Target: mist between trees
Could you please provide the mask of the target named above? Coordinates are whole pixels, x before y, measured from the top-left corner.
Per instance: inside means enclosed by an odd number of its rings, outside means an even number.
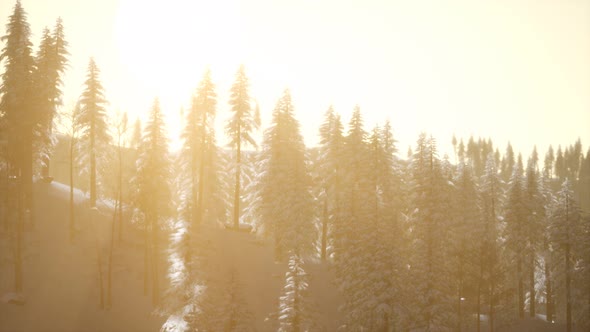
[[[126,113],[110,116],[107,94],[101,84],[99,65],[91,58],[80,96],[73,108],[62,106],[62,81],[69,55],[62,20],[43,32],[41,42],[34,53],[25,11],[18,1],[7,23],[0,57],[4,66],[0,91],[0,206],[2,278],[11,282],[0,289],[8,303],[30,306],[36,296],[28,297],[27,282],[39,282],[38,277],[27,274],[27,253],[40,250],[32,237],[54,242],[68,252],[86,249],[82,243],[91,243],[90,269],[99,310],[118,310],[113,285],[127,278],[115,267],[127,264],[124,255],[130,256],[140,276],[132,283],[149,301],[163,331],[320,331],[338,328],[348,331],[434,331],[455,330],[500,331],[516,329],[524,322],[546,321],[542,329],[586,330],[590,328],[590,149],[584,154],[580,139],[570,146],[550,147],[541,157],[535,148],[528,156],[493,144],[492,139],[449,137],[453,156],[438,156],[436,139],[422,132],[408,153],[398,152],[391,122],[365,129],[360,106],[356,106],[347,126],[331,106],[319,120],[319,147],[305,147],[289,90],[277,99],[270,126],[260,133],[260,111],[250,91],[245,65],[238,68],[228,100],[218,100],[210,71],[205,72],[184,115],[181,151],[170,153],[160,101],[155,97],[147,122],[130,124]],[[63,201],[68,208],[60,218],[68,221],[53,231],[63,235],[63,243],[39,232],[49,223],[46,200],[61,182],[69,187]],[[257,302],[247,275],[250,268],[266,276],[279,267],[280,288],[273,301]],[[232,247],[245,262],[251,259],[244,243],[256,243],[264,264],[248,267],[221,258],[219,253]],[[218,101],[232,106],[224,129],[229,145],[218,146],[214,124]],[[314,292],[313,283],[326,281],[337,295],[331,303],[317,304],[324,292]],[[337,307],[337,315],[326,318],[325,311]]]

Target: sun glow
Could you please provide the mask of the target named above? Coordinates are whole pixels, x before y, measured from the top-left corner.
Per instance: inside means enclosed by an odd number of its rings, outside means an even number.
[[[169,114],[177,115],[179,104],[187,105],[206,68],[211,68],[214,78],[221,77],[231,79],[244,54],[242,42],[240,35],[243,30],[237,2],[233,0],[213,1],[194,1],[172,0],[165,3],[152,1],[132,0],[124,0],[120,2],[114,33],[117,44],[117,48],[123,68],[143,92],[145,96],[159,97],[163,108]],[[178,120],[168,115],[168,121],[175,132],[174,122]]]

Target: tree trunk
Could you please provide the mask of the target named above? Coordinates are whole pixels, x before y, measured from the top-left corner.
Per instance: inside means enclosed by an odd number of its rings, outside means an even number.
[[[321,247],[321,258],[322,262],[325,262],[327,258],[327,242],[328,220],[328,201],[327,192],[325,197],[323,210],[322,225]]]
[[[90,139],[90,206],[92,207],[96,206],[96,200],[97,196],[96,191],[96,157],[95,150],[94,123],[91,122]]]
[[[75,234],[75,227],[74,210],[75,206],[74,197],[74,150],[75,144],[73,136],[70,143],[70,170],[69,174],[70,178],[70,203],[69,208],[70,206],[69,216],[70,220],[69,221],[70,243],[73,243],[74,238]]]
[[[463,257],[464,247],[462,244],[461,249],[462,249],[460,255],[459,253],[458,278],[458,306],[457,311],[458,315],[458,319],[457,332],[461,332],[462,328],[462,305],[463,299],[462,295],[463,281]]]
[[[119,164],[118,183],[118,191],[117,195],[118,205],[118,223],[119,227],[118,234],[118,239],[120,243],[122,240],[123,224],[123,220],[122,197],[122,182],[123,184],[122,177],[122,173],[123,169],[122,164],[122,151],[121,146],[119,143],[118,150],[118,160]]]
[[[545,257],[544,264],[545,279],[546,295],[546,322],[553,322],[553,315],[552,300],[553,296],[552,293],[552,289],[550,269],[550,262],[548,256],[549,254],[547,250]],[[546,246],[545,246],[548,251],[547,244]]]
[[[519,318],[523,319],[524,317],[524,289],[522,273],[522,260],[521,253],[518,253],[517,262],[517,266],[518,288],[518,310]]]
[[[566,218],[565,222],[566,230],[565,256],[565,262],[566,300],[566,328],[567,332],[572,332],[571,311],[571,283],[570,260],[570,250],[569,225],[569,198],[566,194]]]
[[[41,174],[42,178],[47,178],[49,177],[50,163],[50,159],[48,155],[44,154],[42,158],[43,166],[42,164]],[[53,119],[50,119],[47,124],[48,126],[47,131],[49,136],[49,140],[51,140],[52,133],[53,131]]]
[[[238,125],[238,140],[236,156],[236,172],[235,179],[234,202],[234,210],[233,216],[234,220],[233,221],[234,227],[237,231],[239,229],[240,205],[240,197],[241,173],[240,175],[241,169],[241,145],[240,128]]]
[[[99,231],[97,226],[98,224],[98,209],[95,207],[91,207],[89,213],[90,211],[90,222],[94,229],[95,233],[97,260],[99,288],[100,295],[99,296],[100,300],[99,305],[100,309],[104,309],[104,303],[105,305],[104,296],[104,285],[102,269],[102,260],[101,245],[99,235]]]
[[[197,197],[196,218],[196,222],[198,228],[201,225],[203,217],[204,188],[205,168],[205,154],[207,153],[206,148],[203,148],[201,157],[200,162],[199,173],[198,192]]]
[[[149,240],[148,223],[148,219],[146,215],[144,213],[144,221],[143,219],[144,225],[144,279],[144,290],[143,288],[144,295],[148,295],[148,291],[149,269]]]
[[[566,295],[566,328],[567,332],[572,332],[571,307],[571,285],[570,262],[570,244],[566,242],[565,249],[565,263]]]
[[[529,293],[530,291],[530,305],[529,310],[530,308],[529,316],[532,318],[536,317],[535,316],[535,307],[536,303],[535,290],[535,254],[534,250],[531,250],[529,277],[530,288]]]
[[[480,254],[480,271],[478,279],[477,300],[476,308],[477,332],[481,331],[480,321],[481,309],[481,299],[482,289],[484,270],[484,261],[483,256],[484,254],[483,245]]]
[[[22,246],[24,215],[24,203],[23,198],[22,179],[22,173],[18,175],[18,179],[16,185],[17,206],[16,221],[16,238],[14,263],[15,283],[15,291],[20,294],[23,290],[23,277]]]
[[[112,285],[113,251],[115,235],[115,227],[117,211],[118,203],[120,202],[115,202],[115,210],[113,214],[113,217],[111,225],[111,236],[109,250],[109,256],[107,276],[107,296],[106,305],[107,309],[110,309],[112,305]]]
[[[489,325],[490,329],[489,330],[490,332],[494,332],[494,324],[495,314],[494,307],[495,287],[495,279],[493,274],[491,274],[490,277],[490,288],[489,319]]]
[[[159,216],[155,215],[152,221],[152,270],[152,305],[158,305],[160,300],[159,286],[158,263],[159,262],[158,233],[159,226],[158,225],[158,217]]]
[[[32,135],[32,128],[30,128],[25,135],[25,142],[24,161],[21,176],[21,184],[24,188],[22,194],[24,194],[24,211],[27,211],[28,217],[25,221],[29,222],[33,228],[35,224],[35,218],[33,208],[34,208],[33,195],[33,165],[34,161],[33,158]]]

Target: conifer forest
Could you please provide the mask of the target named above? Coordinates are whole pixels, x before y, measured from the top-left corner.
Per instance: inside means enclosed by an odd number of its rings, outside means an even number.
[[[67,33],[78,28],[59,18],[42,31],[31,31],[25,1],[15,0],[10,13],[1,12],[0,91],[0,331],[385,331],[590,331],[590,148],[579,138],[566,145],[555,144],[542,151],[531,145],[529,151],[519,151],[510,144],[497,144],[492,137],[437,137],[418,130],[409,150],[397,142],[396,129],[406,125],[394,117],[370,127],[359,104],[345,119],[336,107],[321,104],[314,120],[317,145],[306,144],[298,117],[298,98],[288,89],[275,97],[273,108],[262,107],[252,91],[248,65],[236,65],[230,91],[218,90],[211,68],[195,79],[189,105],[180,112],[167,109],[156,94],[141,119],[111,107],[101,72],[103,64],[93,58],[87,59],[84,80],[72,88],[65,84],[73,54]],[[178,148],[171,148],[173,139],[167,122],[170,116],[180,116]],[[77,99],[71,103],[63,98],[65,89],[78,89]],[[269,124],[264,123],[262,114],[268,114]]]

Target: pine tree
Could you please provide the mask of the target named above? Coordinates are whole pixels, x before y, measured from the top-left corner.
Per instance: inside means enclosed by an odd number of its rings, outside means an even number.
[[[31,100],[32,92],[32,76],[34,61],[32,55],[30,37],[31,33],[27,18],[27,14],[18,0],[6,26],[6,34],[0,38],[5,44],[0,53],[0,61],[4,63],[5,68],[1,75],[2,83],[0,87],[0,135],[7,138],[7,146],[6,157],[9,175],[17,181],[9,187],[10,193],[15,205],[12,209],[16,211],[15,226],[15,257],[14,261],[15,283],[15,292],[21,292],[23,288],[22,254],[23,234],[26,210],[32,210],[32,153],[33,129],[38,122],[33,111]]]
[[[249,145],[253,147],[257,147],[256,141],[252,136],[252,132],[257,130],[260,125],[260,120],[256,109],[252,109],[252,102],[249,93],[249,86],[248,79],[245,73],[245,68],[242,64],[236,74],[236,79],[230,90],[231,95],[229,103],[231,107],[232,116],[227,123],[225,128],[226,132],[230,139],[229,145],[236,150],[235,165],[235,182],[234,193],[233,224],[235,229],[239,229],[240,217],[241,190],[242,154],[242,147]]]
[[[543,175],[546,179],[552,179],[554,174],[553,169],[555,158],[553,149],[551,145],[550,145],[547,152],[544,160]]]
[[[66,114],[68,121],[67,127],[69,132],[70,139],[69,146],[69,194],[69,237],[70,243],[73,243],[75,235],[75,212],[74,189],[74,176],[77,166],[77,154],[79,142],[80,122],[79,118],[81,113],[80,104],[76,103],[70,113]]]
[[[116,125],[117,149],[117,181],[115,199],[116,197],[115,210],[115,215],[117,216],[119,228],[118,235],[118,240],[122,241],[123,223],[123,150],[126,145],[126,141],[124,137],[126,135],[128,128],[128,117],[126,112],[124,112],[118,116]]]
[[[80,114],[79,121],[81,128],[81,138],[85,145],[84,152],[87,156],[89,164],[90,190],[90,206],[96,206],[97,192],[97,157],[109,141],[108,128],[106,120],[106,111],[105,106],[107,102],[104,95],[104,90],[99,79],[99,70],[93,58],[91,58],[89,63],[86,81],[85,82],[85,89],[79,99],[80,107]]]
[[[67,57],[69,54],[67,49],[68,44],[65,38],[63,22],[59,17],[52,32],[45,28],[42,39],[36,59],[36,69],[33,76],[36,93],[35,100],[35,105],[37,116],[39,120],[37,143],[40,155],[43,177],[49,177],[49,156],[51,148],[54,144],[53,129],[53,123],[58,107],[62,105],[61,95],[62,78],[68,62]]]
[[[309,331],[313,326],[312,309],[308,299],[307,289],[308,287],[307,274],[303,268],[303,259],[296,254],[291,254],[288,265],[288,270],[285,277],[285,284],[282,295],[279,300],[279,327],[278,331],[283,332],[292,332]]]
[[[507,194],[507,200],[505,204],[505,232],[506,244],[515,260],[517,270],[516,275],[518,286],[518,290],[517,309],[519,318],[524,318],[524,281],[523,264],[525,264],[526,236],[526,228],[527,214],[525,193],[523,191],[523,169],[521,156],[519,155],[518,161],[514,169],[511,177]]]
[[[496,317],[497,299],[501,286],[501,281],[503,277],[503,269],[501,265],[501,244],[499,243],[500,225],[500,210],[502,202],[502,185],[500,177],[493,154],[490,153],[487,158],[485,171],[482,177],[480,194],[483,229],[480,245],[480,277],[478,287],[478,313],[481,312],[479,306],[481,302],[479,298],[483,292],[482,289],[484,281],[487,281],[487,287],[486,291],[488,303],[489,331],[494,331],[494,325],[497,319]]]
[[[187,120],[182,136],[184,142],[182,158],[183,172],[188,180],[187,186],[192,189],[191,194],[190,214],[192,222],[198,227],[206,217],[210,217],[213,213],[207,213],[206,207],[214,211],[214,205],[220,205],[215,200],[215,191],[218,179],[216,165],[217,151],[214,128],[214,123],[216,111],[216,98],[215,87],[211,80],[211,73],[207,69],[192,100],[191,108],[187,114]]]
[[[289,91],[287,89],[277,103],[272,116],[272,126],[265,131],[263,146],[260,160],[262,173],[258,181],[257,208],[260,225],[262,231],[274,238],[275,257],[279,260],[283,260],[288,252],[292,251],[298,255],[307,255],[313,252],[315,237],[315,231],[313,207],[313,200],[310,190],[310,176],[306,165],[305,148],[299,129],[299,124],[294,116],[294,109]]]
[[[328,246],[331,241],[333,229],[340,212],[341,196],[342,169],[343,129],[339,114],[337,115],[331,105],[325,114],[325,119],[320,128],[319,171],[319,175],[321,183],[321,196],[322,200],[321,207],[321,220],[322,224],[321,239],[321,260],[326,261],[328,257]]]
[[[502,160],[501,164],[501,168],[500,172],[504,183],[509,183],[509,181],[513,173],[513,171],[515,164],[515,158],[514,151],[511,144],[509,142],[506,149],[506,152]]]
[[[565,287],[566,319],[566,327],[568,332],[572,330],[572,304],[573,300],[572,287],[573,265],[576,260],[574,258],[574,247],[576,246],[577,240],[581,232],[580,211],[574,198],[573,189],[572,191],[570,182],[567,178],[563,183],[557,198],[556,206],[553,210],[552,221],[550,228],[551,240],[556,249],[563,254],[564,265]]]
[[[526,228],[524,241],[526,241],[526,254],[528,258],[529,294],[529,313],[530,317],[535,317],[535,306],[536,302],[535,297],[535,274],[537,262],[537,253],[540,247],[542,237],[541,228],[542,222],[545,216],[544,203],[544,199],[541,188],[542,184],[540,174],[538,170],[538,156],[535,148],[532,155],[527,164],[526,176],[524,188],[526,197],[525,201],[527,217],[525,227]]]
[[[477,251],[476,241],[482,237],[483,231],[478,203],[478,192],[471,165],[459,164],[456,176],[454,180],[455,188],[455,209],[456,216],[452,227],[453,231],[450,238],[453,256],[456,269],[454,280],[456,281],[456,295],[455,299],[457,316],[457,330],[462,331],[464,324],[464,316],[463,309],[467,291],[473,282],[471,276],[476,275],[478,268],[481,276],[483,267],[475,260],[476,256],[472,254]],[[476,322],[479,326],[479,315]]]
[[[159,269],[158,265],[160,252],[159,243],[159,231],[165,219],[171,215],[170,206],[171,199],[170,184],[170,166],[164,120],[158,99],[156,99],[151,109],[150,116],[145,128],[140,149],[140,155],[137,164],[137,173],[133,182],[135,189],[135,204],[143,216],[146,251],[146,263],[151,256],[152,278],[152,302],[155,306],[160,302],[159,287]],[[147,263],[143,278],[147,281]]]
[[[410,277],[414,282],[413,321],[413,329],[434,330],[448,329],[453,325],[448,313],[452,312],[453,297],[449,279],[449,272],[445,262],[449,256],[448,249],[443,240],[447,235],[449,214],[448,209],[448,203],[449,189],[441,174],[440,163],[436,153],[436,146],[434,140],[423,133],[419,137],[411,165],[412,188],[411,217],[412,237]]]

